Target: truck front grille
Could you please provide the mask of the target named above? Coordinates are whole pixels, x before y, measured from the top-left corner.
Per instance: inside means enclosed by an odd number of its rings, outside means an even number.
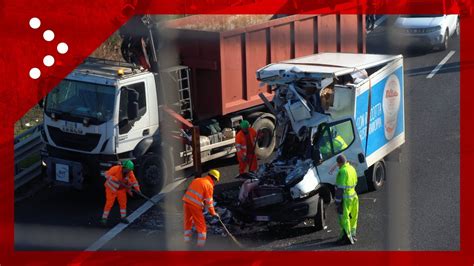
[[[48,126],[47,128],[50,136],[53,142],[57,145],[66,148],[84,151],[91,152],[98,145],[101,135],[92,133],[87,133],[83,135],[74,134],[61,131],[60,129],[56,127]]]

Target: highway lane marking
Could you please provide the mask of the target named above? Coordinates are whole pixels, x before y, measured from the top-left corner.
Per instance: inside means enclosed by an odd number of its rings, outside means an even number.
[[[142,215],[152,207],[155,205],[149,201],[146,202],[126,218],[130,221],[130,224],[126,224],[120,223],[113,228],[101,237],[94,243],[84,251],[96,251],[103,247],[107,243],[115,237],[125,229],[131,224],[139,217]],[[184,182],[186,179],[181,180],[177,181],[166,186],[164,190],[160,193],[156,195],[151,198],[155,203],[161,201],[164,196],[171,191]]]
[[[431,79],[441,68],[452,56],[456,52],[453,50],[451,50],[443,59],[431,72],[426,78],[429,79]]]
[[[375,21],[374,25],[374,29],[377,27],[387,19],[387,16],[385,15],[379,18],[379,19]]]
[[[387,16],[385,15],[383,16],[374,22],[374,26],[372,30],[368,30],[367,33],[369,33],[373,31],[382,23],[387,19]]]

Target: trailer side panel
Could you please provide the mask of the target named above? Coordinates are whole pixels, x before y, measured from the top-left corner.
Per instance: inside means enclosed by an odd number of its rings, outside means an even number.
[[[194,111],[198,119],[205,119],[246,109],[263,103],[257,95],[261,92],[266,92],[266,87],[261,87],[255,77],[256,70],[270,63],[281,61],[312,54],[316,52],[365,52],[364,46],[365,30],[360,22],[360,16],[354,15],[296,15],[275,19],[263,16],[249,16],[246,21],[242,15],[237,16],[221,16],[198,15],[172,21],[167,24],[169,29],[177,34],[176,42],[182,65],[188,65],[193,71],[192,85],[193,95],[202,100],[201,96],[206,95],[208,100],[211,94],[214,101],[213,107],[207,104],[194,104]],[[240,19],[241,24],[235,23],[236,19]]]

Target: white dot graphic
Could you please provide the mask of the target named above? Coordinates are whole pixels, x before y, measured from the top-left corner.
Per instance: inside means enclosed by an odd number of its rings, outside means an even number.
[[[43,37],[47,42],[48,40],[48,42],[53,40],[55,36],[53,31],[49,30],[47,30],[43,33]]]
[[[44,57],[43,62],[45,66],[49,67],[53,65],[55,61],[54,57],[50,55],[48,55]]]
[[[41,22],[38,18],[34,17],[30,19],[29,24],[32,29],[38,29],[40,27],[41,23]]]
[[[37,68],[32,68],[29,73],[29,76],[33,79],[38,79],[41,75],[41,71]]]
[[[57,45],[57,49],[58,53],[63,54],[67,53],[68,49],[68,45],[66,43],[62,42]]]

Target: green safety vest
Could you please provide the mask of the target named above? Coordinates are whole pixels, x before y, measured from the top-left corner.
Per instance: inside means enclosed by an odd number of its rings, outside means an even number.
[[[338,135],[338,136],[335,137],[333,141],[334,151],[336,153],[337,153],[342,150],[346,149],[348,146],[342,137]]]
[[[354,167],[347,162],[342,166],[341,166],[337,175],[336,182],[336,184],[337,188],[342,189],[344,190],[343,197],[346,198],[350,198],[355,196],[356,195],[355,188],[356,187],[358,178],[357,177],[357,173]]]
[[[333,140],[333,146],[335,154],[339,153],[338,152],[343,150],[347,148],[348,146],[341,136],[337,135]],[[331,152],[331,150],[330,141],[326,141],[323,146],[320,147],[320,151],[322,154],[324,159],[326,159]]]

